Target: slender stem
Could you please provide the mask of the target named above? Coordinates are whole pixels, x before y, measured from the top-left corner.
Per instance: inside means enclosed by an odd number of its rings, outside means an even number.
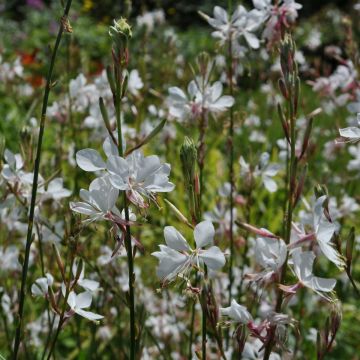
[[[199,170],[200,188],[199,201],[198,212],[196,222],[199,223],[202,217],[202,208],[203,182],[203,174],[205,158],[205,141],[206,127],[207,119],[204,113],[201,118],[200,127],[200,134],[198,154],[199,158]],[[205,272],[203,280],[203,284],[201,293],[202,315],[202,359],[206,359],[206,353],[207,331],[207,301],[206,297],[207,287],[207,268],[204,264]]]
[[[67,301],[70,293],[72,289],[76,284],[77,280],[76,278],[73,284],[71,284],[72,275],[72,271],[75,258],[75,252],[72,252],[69,270],[68,281],[67,281],[65,293],[64,300],[62,308],[58,325],[52,342],[50,348],[47,358],[47,360],[50,360],[52,354],[55,348],[56,343],[62,327],[66,319],[65,318],[65,314],[67,305]]]
[[[233,107],[230,107],[229,113],[230,119],[230,124],[228,138],[228,143],[230,156],[229,161],[229,174],[230,192],[229,196],[230,216],[230,226],[229,230],[230,242],[230,254],[228,274],[229,282],[228,296],[229,304],[231,303],[232,292],[233,278],[234,244],[233,224],[234,214],[233,212],[234,202],[233,194],[234,190],[234,165],[233,167],[234,159],[234,118]],[[233,87],[233,74],[232,41],[231,37],[230,35],[228,51],[229,49],[229,66],[228,70],[229,84],[230,94],[232,97],[234,92]]]
[[[296,140],[295,127],[295,119],[296,115],[294,111],[292,100],[292,94],[290,94],[288,102],[288,106],[290,122],[290,154],[288,186],[288,201],[286,219],[286,231],[285,242],[287,246],[290,242],[291,233],[293,212],[295,184],[296,170],[297,165],[295,151]],[[271,331],[271,335],[269,340],[265,348],[263,360],[268,360],[271,354],[272,349],[274,345],[274,338],[276,327],[273,327]],[[278,288],[277,299],[275,308],[275,312],[280,312],[283,300],[283,292]],[[287,269],[288,253],[282,267],[280,276],[279,283],[282,284],[285,278]]]
[[[31,200],[29,216],[28,217],[28,227],[26,240],[24,261],[22,269],[22,275],[21,286],[19,296],[18,323],[15,336],[13,359],[17,359],[20,345],[23,322],[23,316],[26,293],[26,283],[29,264],[30,248],[31,248],[34,217],[39,172],[43,137],[44,133],[46,116],[49,96],[52,84],[52,76],[57,53],[64,30],[65,22],[71,6],[72,0],[68,0],[64,9],[63,17],[60,22],[59,29],[51,58],[48,72],[43,100],[38,139],[36,155],[34,167],[34,175],[33,179]]]
[[[358,297],[360,297],[360,291],[355,282],[352,276],[350,271],[348,270],[350,269],[346,269],[346,272],[349,279]]]
[[[196,301],[194,301],[192,305],[191,312],[191,319],[190,328],[189,345],[188,356],[188,360],[192,360],[192,346],[194,333],[194,329],[195,315]]]
[[[130,360],[134,360],[135,358],[136,335],[135,328],[135,303],[134,286],[135,278],[133,262],[133,253],[131,241],[131,231],[130,226],[126,225],[125,244],[127,252],[128,272],[129,294],[130,322]],[[121,99],[123,90],[122,81],[121,67],[119,64],[115,64],[116,82],[115,106],[116,112],[116,120],[118,136],[118,148],[119,156],[123,157],[123,144],[122,137],[121,114]],[[129,221],[129,215],[128,200],[126,194],[126,190],[123,193],[123,199],[125,218],[127,225]]]

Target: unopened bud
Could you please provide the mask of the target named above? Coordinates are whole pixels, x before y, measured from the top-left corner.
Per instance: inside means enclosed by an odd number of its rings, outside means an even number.
[[[322,184],[317,184],[314,188],[314,190],[316,198],[318,198],[325,195],[328,196],[328,191],[326,186]]]
[[[83,268],[83,261],[81,258],[78,263],[77,269],[76,270],[75,281],[76,283],[79,279],[81,275]]]
[[[292,206],[296,207],[295,206],[298,202],[301,196],[303,190],[306,177],[308,168],[308,165],[306,164],[303,169],[300,176],[296,189],[295,194],[294,201],[294,205]]]
[[[48,296],[52,309],[57,313],[59,313],[59,308],[58,310],[57,304],[54,293],[51,287],[52,286],[49,286],[48,291]]]
[[[122,65],[126,65],[128,61],[128,41],[132,36],[132,31],[130,26],[125,18],[121,18],[117,21],[114,20],[114,25],[109,27],[109,35],[111,36],[113,43],[113,50],[116,60],[120,62]]]
[[[294,95],[294,115],[296,115],[297,114],[298,106],[300,95],[300,79],[298,76],[295,78]]]
[[[186,136],[184,142],[180,150],[180,157],[182,165],[183,174],[184,178],[185,186],[188,189],[194,186],[195,176],[195,169],[197,158],[197,150],[195,145],[192,139]]]
[[[193,227],[188,220],[176,206],[166,199],[163,200],[168,204],[170,208],[174,213],[180,221],[192,228],[194,228]]]
[[[348,272],[350,270],[352,261],[353,254],[353,250],[355,238],[355,229],[356,228],[352,227],[347,237],[346,246],[346,256]]]
[[[283,79],[279,79],[278,83],[279,87],[280,90],[284,98],[287,99],[289,98],[289,96],[285,83]]]
[[[109,133],[113,132],[112,131],[109,118],[108,113],[106,108],[102,97],[100,97],[99,100],[99,104],[100,110],[105,126]]]
[[[122,99],[125,95],[127,91],[128,85],[129,75],[127,71],[124,71],[124,72],[122,76],[122,92],[121,97]]]
[[[284,115],[282,108],[280,103],[278,103],[278,106],[277,106],[279,118],[284,132],[284,134],[289,144],[290,144],[290,140],[289,127]]]
[[[310,118],[308,121],[307,126],[305,131],[303,140],[301,153],[299,158],[301,159],[305,154],[307,150],[311,133],[312,129],[313,122],[313,118]]]
[[[116,91],[116,89],[114,77],[113,71],[111,66],[107,66],[106,68],[106,72],[107,78],[109,84],[113,95],[115,95]]]
[[[59,252],[54,242],[53,244],[52,244],[55,255],[56,261],[61,273],[63,281],[65,281],[65,268],[63,263]]]

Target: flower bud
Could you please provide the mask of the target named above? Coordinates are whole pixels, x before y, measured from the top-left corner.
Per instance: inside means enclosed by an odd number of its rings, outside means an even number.
[[[288,143],[290,144],[290,140],[289,127],[288,123],[285,118],[282,108],[280,103],[278,103],[277,110],[278,108],[278,113],[281,123],[284,133]]]
[[[60,254],[54,242],[53,244],[52,244],[55,255],[56,261],[61,273],[63,281],[65,282],[66,277],[65,276],[65,268],[62,261]]]
[[[348,271],[350,271],[352,260],[354,243],[355,239],[355,229],[356,228],[352,227],[347,237],[346,246],[346,255],[347,265]]]
[[[106,73],[108,82],[110,86],[112,94],[115,95],[116,91],[115,81],[114,79],[114,75],[112,69],[112,67],[108,66],[106,68]]]
[[[127,65],[128,61],[128,41],[132,36],[132,31],[130,26],[125,18],[121,18],[117,21],[114,20],[114,25],[109,27],[109,35],[111,36],[113,43],[113,50],[114,56],[116,61],[120,62],[121,65]]]
[[[325,195],[328,196],[328,191],[326,186],[322,184],[317,184],[314,189],[315,194],[316,198],[318,198]]]
[[[109,133],[113,132],[112,131],[109,118],[108,113],[106,108],[102,97],[100,97],[99,100],[99,104],[100,110],[105,126]]]
[[[192,228],[194,227],[189,223],[189,222],[187,218],[182,214],[180,210],[176,208],[174,204],[173,204],[169,201],[166,199],[163,200],[168,204],[170,208],[174,213],[180,221]]]
[[[188,189],[194,186],[195,174],[195,167],[197,159],[197,150],[195,145],[192,139],[185,137],[184,142],[180,150],[180,156],[185,184],[185,187]]]
[[[79,280],[81,273],[83,269],[83,261],[84,260],[80,259],[76,270],[75,281],[76,283]]]

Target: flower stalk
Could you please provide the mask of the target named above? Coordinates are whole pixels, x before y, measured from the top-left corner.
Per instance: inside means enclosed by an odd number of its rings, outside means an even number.
[[[30,250],[32,243],[32,239],[36,198],[38,186],[38,181],[43,139],[49,96],[52,86],[52,76],[58,49],[64,32],[71,32],[72,30],[67,19],[72,2],[72,0],[68,0],[65,5],[63,15],[60,21],[58,33],[52,53],[48,71],[42,105],[41,115],[39,128],[38,139],[34,168],[34,173],[32,185],[31,201],[28,218],[28,225],[25,250],[24,262],[22,268],[22,275],[21,286],[19,295],[18,322],[16,330],[14,345],[13,359],[17,359],[21,340],[21,335],[23,324],[24,307],[26,295],[26,285],[29,262]]]
[[[127,67],[129,59],[128,42],[132,35],[131,27],[124,18],[122,18],[116,22],[114,20],[114,26],[110,27],[109,33],[113,40],[113,52],[114,74],[115,86],[114,103],[116,115],[116,122],[118,138],[118,152],[120,157],[124,157],[123,148],[123,142],[121,118],[121,101],[125,93],[123,71]],[[133,259],[133,252],[131,240],[131,231],[129,223],[129,212],[128,201],[126,191],[123,191],[123,203],[126,223],[125,245],[127,253],[128,270],[129,296],[130,324],[130,359],[135,360],[136,340],[135,317],[135,300],[134,287],[135,279]]]
[[[287,246],[290,242],[295,195],[296,189],[296,176],[298,163],[295,152],[296,138],[296,119],[298,106],[300,82],[298,75],[297,65],[294,59],[295,55],[295,43],[289,34],[286,34],[280,46],[280,52],[281,66],[283,77],[279,81],[279,87],[283,96],[287,102],[287,115],[288,119],[286,119],[283,128],[289,130],[284,132],[286,136],[289,132],[290,152],[287,165],[289,177],[287,193],[287,208],[284,221],[286,225],[285,228],[285,242]],[[263,360],[269,360],[272,349],[274,345],[274,339],[276,327],[273,327],[268,341],[266,345]],[[275,312],[280,313],[283,300],[283,293],[279,288],[278,290],[275,308]],[[286,274],[288,255],[281,269],[280,279],[279,283],[282,284],[285,278]],[[284,114],[280,108],[279,114]],[[284,122],[283,116],[281,116],[281,122]]]

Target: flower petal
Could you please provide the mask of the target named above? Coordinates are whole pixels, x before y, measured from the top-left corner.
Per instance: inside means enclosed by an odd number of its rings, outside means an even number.
[[[196,226],[194,230],[194,236],[197,248],[201,248],[207,245],[212,244],[215,233],[215,230],[213,224],[209,221],[205,220],[196,225]]]

